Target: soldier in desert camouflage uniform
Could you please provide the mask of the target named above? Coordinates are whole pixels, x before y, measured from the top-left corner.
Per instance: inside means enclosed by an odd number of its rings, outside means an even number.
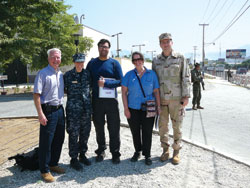
[[[70,164],[72,168],[78,170],[82,170],[83,166],[79,163],[81,162],[86,165],[91,165],[91,162],[86,158],[85,154],[88,148],[87,145],[88,140],[91,128],[91,109],[90,86],[90,75],[88,71],[82,68],[84,67],[85,55],[83,54],[75,54],[73,57],[73,61],[76,67],[65,73],[64,77],[64,81],[65,91],[67,93],[66,116],[66,129],[69,135],[69,154],[71,158]],[[80,153],[79,159],[78,161],[78,156]]]
[[[161,161],[166,161],[169,157],[169,142],[168,133],[169,115],[172,121],[174,142],[172,146],[174,150],[172,164],[178,164],[180,160],[179,155],[179,151],[181,148],[181,139],[182,135],[181,128],[183,119],[184,111],[184,107],[188,104],[188,100],[190,96],[190,71],[188,65],[185,60],[184,56],[180,54],[173,51],[172,48],[173,43],[172,41],[172,37],[170,33],[164,33],[159,36],[160,44],[161,49],[162,47],[162,53],[156,57],[153,61],[152,68],[157,74],[159,80],[160,86],[161,110],[159,121],[159,130],[161,145],[163,148],[163,152],[160,158]]]

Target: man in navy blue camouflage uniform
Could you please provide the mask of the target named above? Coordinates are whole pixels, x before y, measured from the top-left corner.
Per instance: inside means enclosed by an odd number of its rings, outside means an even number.
[[[88,140],[91,128],[91,109],[90,86],[91,78],[88,70],[83,69],[84,67],[85,55],[80,53],[73,55],[73,60],[75,67],[71,70],[65,73],[64,78],[65,93],[67,93],[66,116],[66,129],[69,136],[69,154],[71,158],[70,166],[76,170],[82,170],[83,168],[80,162],[86,165],[91,165],[91,162],[87,158],[85,154],[88,148],[87,145]],[[77,159],[79,154],[79,160]]]

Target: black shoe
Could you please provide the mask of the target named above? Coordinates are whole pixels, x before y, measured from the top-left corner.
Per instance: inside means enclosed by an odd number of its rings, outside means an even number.
[[[81,171],[83,168],[79,161],[75,158],[73,158],[72,160],[71,158],[70,165],[73,169],[74,169],[78,171]]]
[[[91,161],[84,155],[80,155],[79,158],[79,162],[83,163],[84,165],[89,166],[91,165]]]
[[[97,155],[96,158],[96,162],[100,162],[104,160],[105,154],[105,152],[101,152],[103,153]]]
[[[146,157],[145,160],[145,164],[147,165],[151,165],[152,163],[151,157]]]
[[[132,162],[137,162],[138,160],[141,156],[140,152],[135,152],[133,156],[130,160]]]
[[[112,157],[112,163],[115,164],[119,164],[120,162],[120,157]]]
[[[204,107],[198,106],[197,105],[197,109],[204,109]]]
[[[193,106],[192,108],[193,110],[197,110],[197,107]]]

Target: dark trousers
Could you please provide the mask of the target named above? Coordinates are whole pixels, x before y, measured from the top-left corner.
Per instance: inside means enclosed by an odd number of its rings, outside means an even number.
[[[76,110],[76,115],[72,117],[66,117],[67,121],[67,128],[66,128],[69,135],[69,144],[68,142],[69,150],[69,154],[71,158],[77,158],[79,154],[83,156],[87,152],[88,148],[88,146],[87,145],[91,129],[91,120],[90,113],[80,113],[80,112]]]
[[[201,87],[199,82],[199,85],[195,84],[193,86],[193,98],[192,103],[194,107],[197,103],[197,106],[200,106],[201,94]]]
[[[152,134],[152,133],[154,122],[155,117],[150,118],[146,118],[146,112],[141,110],[137,110],[129,108],[131,115],[130,119],[127,119],[132,133],[134,147],[136,152],[138,152],[142,151],[142,155],[143,155],[146,157],[150,157],[151,155]]]
[[[101,154],[106,148],[105,133],[104,124],[105,126],[105,115],[107,119],[107,126],[109,133],[109,139],[110,153],[111,151],[113,157],[117,157],[120,156],[120,119],[119,112],[118,103],[117,99],[111,98],[93,98],[92,102],[93,108],[93,120],[95,128],[96,134],[96,138],[98,146],[98,149],[95,151],[97,155]]]
[[[49,110],[43,109],[43,111],[48,121],[46,126],[40,125],[40,129],[39,148],[39,165],[41,173],[46,173],[50,171],[48,166],[57,166],[60,156],[65,135],[65,123],[64,110],[62,106],[61,108],[60,108],[56,110]]]

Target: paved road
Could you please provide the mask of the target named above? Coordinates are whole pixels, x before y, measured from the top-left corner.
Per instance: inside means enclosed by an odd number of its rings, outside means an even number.
[[[201,105],[206,109],[195,111],[191,110],[191,99],[187,107],[183,125],[183,138],[190,141],[207,146],[226,155],[249,164],[250,164],[250,125],[250,89],[245,88],[234,85],[224,80],[205,80],[206,90],[202,92],[202,96]],[[126,121],[126,119],[122,117],[122,121]],[[122,105],[120,110],[123,111]]]
[[[183,126],[183,138],[201,144],[214,148],[215,150],[223,153],[233,158],[235,158],[244,162],[250,164],[250,121],[250,102],[249,98],[250,94],[250,90],[245,88],[233,85],[224,80],[210,80],[206,80],[206,90],[202,92],[202,99],[201,104],[206,108],[203,110],[191,111],[191,100],[186,109],[186,115]],[[37,114],[31,97],[21,97],[17,98],[11,97],[0,97],[0,117],[19,116],[32,116]],[[119,95],[121,118],[122,122],[127,122],[123,114],[123,109],[120,95]]]

